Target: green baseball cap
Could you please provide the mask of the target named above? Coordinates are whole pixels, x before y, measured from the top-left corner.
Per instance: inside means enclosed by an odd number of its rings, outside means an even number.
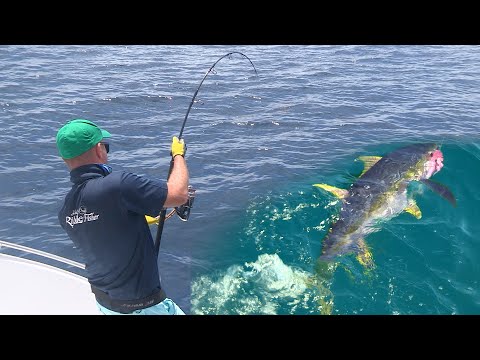
[[[74,119],[65,124],[62,128],[60,128],[56,136],[56,143],[60,156],[65,159],[70,159],[78,156],[90,149],[103,139],[112,136],[109,132],[100,128],[94,123],[91,121],[83,119]]]

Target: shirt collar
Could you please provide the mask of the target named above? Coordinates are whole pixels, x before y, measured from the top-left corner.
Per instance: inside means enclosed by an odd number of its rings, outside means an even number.
[[[90,179],[95,178],[103,177],[109,174],[109,173],[102,164],[88,164],[77,167],[70,172],[70,179],[72,183],[77,184],[81,183]]]

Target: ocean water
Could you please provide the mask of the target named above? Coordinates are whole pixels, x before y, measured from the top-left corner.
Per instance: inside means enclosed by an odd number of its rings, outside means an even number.
[[[183,222],[174,216],[165,223],[159,257],[162,282],[169,296],[189,314],[480,314],[480,212],[479,208],[480,142],[480,49],[476,46],[179,46],[72,46],[0,46],[0,145],[3,155],[0,161],[0,239],[83,262],[81,257],[57,222],[57,213],[70,186],[68,170],[54,147],[56,131],[68,120],[79,117],[93,120],[113,134],[109,159],[114,170],[121,169],[167,179],[171,136],[178,135],[194,93],[204,79],[186,121],[183,136],[188,146],[187,160],[196,197],[189,221]],[[457,198],[456,208],[424,186],[415,186],[415,198],[424,216],[419,220],[404,212],[380,225],[379,230],[365,237],[375,266],[366,269],[353,255],[342,256],[321,273],[315,266],[322,241],[340,207],[330,195],[311,185],[320,182],[347,188],[361,171],[361,164],[354,159],[362,155],[382,155],[407,143],[437,142],[445,155],[444,168],[432,178],[448,187]],[[236,53],[219,61],[205,79],[208,70],[219,58],[231,52],[241,52],[253,62]],[[155,238],[156,226],[150,227]]]

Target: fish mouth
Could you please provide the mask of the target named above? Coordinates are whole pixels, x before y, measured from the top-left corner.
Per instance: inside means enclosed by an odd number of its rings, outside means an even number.
[[[444,165],[443,163],[444,157],[442,152],[438,149],[431,151],[427,156],[427,160],[424,164],[424,170],[422,176],[423,179],[428,179],[437,173],[442,169]]]

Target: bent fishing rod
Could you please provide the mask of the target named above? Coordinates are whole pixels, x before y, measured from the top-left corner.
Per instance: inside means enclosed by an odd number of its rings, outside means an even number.
[[[188,191],[188,199],[186,203],[174,209],[167,216],[166,212],[166,208],[162,209],[158,217],[158,227],[154,244],[157,255],[159,254],[159,249],[165,220],[167,219],[175,213],[178,215],[181,220],[186,221],[188,220],[195,196],[195,190],[189,184]],[[221,60],[234,54],[239,54],[248,60],[252,66],[255,72],[255,75],[258,76],[257,71],[253,63],[248,56],[240,52],[233,51],[226,54],[219,58],[208,70],[202,79],[192,98],[188,108],[179,134],[178,139],[181,140],[188,116],[199,90],[207,76],[212,72],[214,68]],[[174,161],[172,157],[170,164],[167,180],[168,181],[173,168]]]

